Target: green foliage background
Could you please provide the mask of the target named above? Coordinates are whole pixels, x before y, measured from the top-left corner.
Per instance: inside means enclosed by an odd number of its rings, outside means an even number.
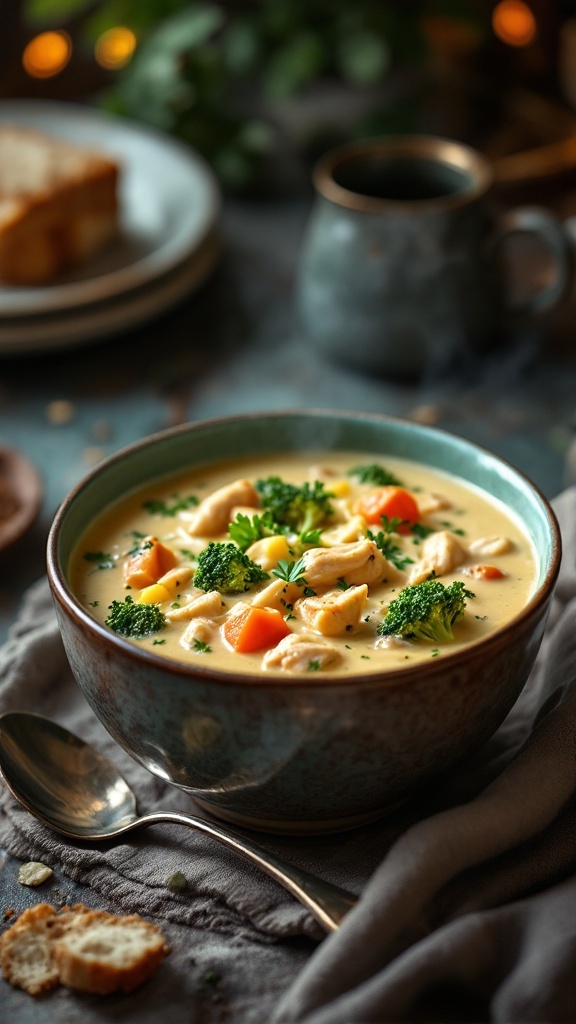
[[[104,31],[119,24],[130,27],[137,34],[138,46],[134,60],[121,72],[116,74],[101,100],[110,110],[143,120],[184,139],[206,156],[225,185],[241,188],[252,180],[276,145],[273,123],[263,113],[299,94],[319,80],[333,78],[361,91],[383,82],[395,66],[423,65],[427,58],[427,43],[423,27],[428,16],[472,22],[482,33],[486,26],[486,8],[476,0],[253,0],[222,2],[175,0],[26,0],[25,9],[29,24],[37,29],[62,25],[71,19],[80,24],[86,42],[92,42]]]

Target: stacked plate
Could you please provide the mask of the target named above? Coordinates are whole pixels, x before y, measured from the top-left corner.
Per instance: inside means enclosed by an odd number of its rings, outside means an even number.
[[[0,124],[8,122],[40,130],[69,141],[109,153],[119,161],[122,170],[120,187],[121,229],[118,241],[70,275],[47,287],[0,287],[0,354],[18,354],[75,345],[120,333],[155,317],[193,292],[212,270],[219,252],[218,229],[221,199],[217,181],[206,163],[195,151],[172,138],[136,122],[125,120],[79,105],[39,101],[16,100],[0,102]]]

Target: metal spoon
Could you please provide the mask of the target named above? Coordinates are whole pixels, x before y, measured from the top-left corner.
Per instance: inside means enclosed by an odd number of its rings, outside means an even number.
[[[232,849],[271,876],[308,908],[326,932],[336,931],[344,916],[357,901],[357,897],[281,860],[248,839],[201,818],[177,812],[157,812],[138,816],[135,796],[113,764],[100,753],[66,729],[39,715],[22,712],[10,712],[0,715],[0,771],[9,789],[30,813],[50,828],[68,838],[91,841],[108,840],[141,827],[170,822],[189,826]]]

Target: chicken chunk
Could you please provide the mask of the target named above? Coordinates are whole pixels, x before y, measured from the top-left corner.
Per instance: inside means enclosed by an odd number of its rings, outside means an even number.
[[[356,629],[362,614],[365,608],[368,595],[368,587],[365,583],[345,590],[332,590],[320,597],[308,597],[300,599],[295,606],[295,611],[311,629],[325,636],[341,636]]]
[[[417,495],[417,503],[421,518],[422,517],[452,508],[451,503],[448,498],[440,494],[432,493],[426,493],[422,492]]]
[[[469,551],[474,554],[484,556],[495,556],[507,553],[512,549],[512,543],[507,537],[494,535],[479,538],[469,544]]]
[[[386,559],[374,541],[365,538],[355,542],[338,544],[328,548],[313,548],[306,551],[303,556],[304,566],[304,575],[308,586],[314,589],[334,587],[342,577],[352,586],[364,583],[369,584],[386,580],[391,581],[400,577],[397,571]]]
[[[170,609],[166,614],[167,619],[172,622],[190,620],[199,617],[205,617],[213,620],[220,616],[224,613],[226,606],[219,592],[217,591],[202,592],[197,589],[196,594],[192,600],[178,608]]]
[[[205,644],[209,645],[216,635],[217,626],[212,620],[203,617],[199,617],[190,621],[180,639],[180,644],[187,649],[192,649],[196,646]]]
[[[262,590],[256,593],[252,599],[251,604],[256,607],[269,607],[283,612],[292,605],[302,594],[302,588],[295,583],[289,583],[280,579],[275,579]]]
[[[349,517],[346,521],[322,532],[322,545],[332,547],[339,544],[346,543],[351,543],[362,539],[366,534],[367,524],[363,516],[359,515],[354,515]]]
[[[428,536],[422,547],[422,557],[413,567],[410,573],[409,580],[410,584],[418,583],[429,578],[433,575],[441,576],[451,572],[465,561],[468,552],[453,533],[445,530],[436,532]]]
[[[218,489],[201,501],[197,508],[191,513],[187,527],[188,533],[193,536],[216,536],[226,531],[230,521],[232,510],[239,505],[252,507],[256,514],[259,503],[258,495],[252,483],[243,479],[239,479]]]
[[[277,646],[266,653],[263,658],[261,666],[265,669],[279,669],[283,671],[312,671],[318,669],[333,668],[341,659],[341,653],[331,645],[314,637],[292,633],[281,640]]]

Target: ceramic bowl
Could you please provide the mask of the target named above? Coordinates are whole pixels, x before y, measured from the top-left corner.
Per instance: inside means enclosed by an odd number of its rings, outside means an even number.
[[[334,831],[374,820],[486,741],[504,719],[524,686],[540,644],[559,566],[560,542],[556,520],[545,499],[525,477],[496,456],[460,438],[430,427],[374,415],[315,410],[253,414],[190,424],[143,439],[99,465],[66,497],[55,518],[48,542],[48,571],[65,648],[75,677],[94,712],[121,747],[153,773],[190,793],[201,807],[233,823],[273,831]],[[108,505],[133,489],[163,475],[216,460],[267,452],[328,449],[355,450],[414,459],[460,476],[499,498],[523,521],[531,535],[539,560],[535,593],[522,612],[502,628],[472,646],[414,666],[379,674],[357,674],[314,682],[307,677],[233,675],[215,671],[204,663],[195,668],[141,649],[95,622],[72,593],[66,576],[72,551],[88,524]]]

